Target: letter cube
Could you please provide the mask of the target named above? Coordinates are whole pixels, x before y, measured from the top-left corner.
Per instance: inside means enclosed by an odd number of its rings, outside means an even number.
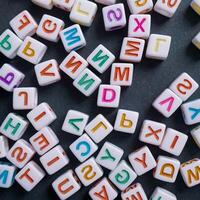
[[[114,128],[114,130],[121,132],[133,134],[135,132],[139,116],[139,113],[137,112],[131,111],[129,110],[119,109],[116,117]]]
[[[82,135],[89,118],[89,115],[86,114],[75,110],[69,110],[67,114],[63,123],[62,130],[68,133],[69,133],[80,136]]]
[[[37,33],[38,36],[49,41],[56,42],[60,39],[59,32],[62,31],[65,25],[63,21],[61,19],[45,14],[44,14],[40,22],[36,33]]]
[[[160,187],[156,187],[156,188],[151,196],[150,200],[158,199],[162,200],[160,199],[167,200],[177,200],[176,196],[172,193],[165,189]]]
[[[196,158],[194,159],[193,159],[182,164],[181,165],[180,171],[183,179],[185,183],[188,187],[192,187],[197,185],[200,184],[200,159]]]
[[[55,59],[51,59],[51,60],[46,61],[38,64],[34,67],[37,80],[40,86],[44,86],[52,84],[61,80],[61,76],[60,75],[57,61]]]
[[[190,125],[192,125],[200,122],[200,99],[198,99],[182,104],[181,108],[183,117],[185,124]]]
[[[27,117],[28,119],[31,123],[34,128],[39,131],[40,130],[46,126],[50,125],[57,117],[56,115],[50,106],[46,103],[42,103],[40,104],[27,114]]]
[[[51,175],[57,172],[64,167],[69,163],[69,160],[63,148],[59,145],[58,145],[46,153],[42,156],[40,157],[40,161],[43,166],[48,174]]]
[[[153,1],[151,0],[144,0],[146,1],[140,0],[127,0],[127,1],[129,8],[130,12],[133,14],[141,14],[150,12],[153,8]]]
[[[41,60],[46,52],[47,48],[47,46],[35,39],[29,36],[27,36],[20,47],[17,53],[18,56],[27,61],[33,64],[38,64]]]
[[[146,53],[146,57],[151,59],[164,60],[168,57],[171,44],[171,36],[155,34],[151,34],[148,41]]]
[[[119,29],[121,29],[126,26],[126,16],[124,6],[124,4],[120,3],[116,4],[115,4],[107,6],[102,9],[104,24],[106,32],[107,31],[111,31]]]
[[[70,20],[74,22],[75,23],[85,26],[90,27],[95,17],[97,11],[97,7],[96,3],[90,2],[92,1],[84,0],[76,0],[73,6],[69,16]]]
[[[71,151],[80,162],[84,162],[86,160],[91,156],[98,150],[98,146],[93,142],[87,134],[83,134],[83,135],[73,142],[69,147]]]
[[[37,88],[33,87],[21,87],[19,88],[15,88],[13,92],[13,109],[18,110],[27,110],[32,109],[37,106],[38,100],[38,95]]]
[[[92,138],[94,142],[98,143],[100,142],[112,132],[113,128],[109,121],[102,115],[100,114],[98,114],[93,120],[89,122],[85,128],[86,133]]]
[[[120,54],[120,60],[130,62],[137,62],[135,63],[141,62],[142,56],[143,54],[145,41],[143,39],[133,38],[125,37],[123,40],[123,41]]]
[[[0,136],[0,159],[5,157],[8,151],[9,151],[9,147],[8,140],[5,136],[1,135],[3,136]]]
[[[114,185],[119,189],[121,190],[125,190],[136,178],[137,176],[136,174],[127,163],[126,161],[122,160],[114,170],[109,174],[109,178]]]
[[[103,176],[103,171],[100,166],[96,163],[94,158],[92,157],[80,165],[76,168],[75,167],[75,171],[78,177],[81,181],[84,186],[88,186]]]
[[[165,133],[166,127],[166,125],[165,124],[154,121],[148,120],[144,120],[140,133],[139,140],[146,143],[158,146],[160,145],[163,139]]]
[[[175,182],[180,168],[180,164],[179,160],[165,156],[158,156],[157,161],[157,166],[153,173],[154,178],[155,178],[162,181],[166,182],[173,183]]]
[[[147,146],[141,147],[143,148],[138,149],[129,155],[129,157],[128,157],[131,164],[137,175],[141,176],[142,175],[155,168],[156,166],[156,162],[151,152]]]
[[[198,0],[192,0],[191,4],[190,4],[192,8],[196,13],[200,15],[200,1]]]
[[[63,174],[56,179],[52,184],[52,186],[54,190],[58,196],[61,200],[64,200],[70,197],[81,189],[81,185],[80,182],[73,171],[71,170],[69,170]]]
[[[15,177],[15,179],[26,191],[30,191],[44,178],[45,174],[44,172],[38,164],[33,161],[30,161],[26,166],[19,171]]]
[[[169,128],[167,128],[165,135],[161,144],[159,147],[163,150],[174,155],[179,156],[183,150],[185,146],[188,139],[188,137],[187,135],[173,129]]]
[[[134,69],[134,65],[129,63],[113,63],[112,65],[110,79],[110,84],[113,85],[126,86],[130,86],[132,85],[133,73]]]
[[[74,4],[75,0],[66,0],[68,1],[64,0],[53,0],[53,5],[61,9],[69,12],[70,10],[71,12],[72,7]]]
[[[11,92],[15,89],[14,88],[19,86],[25,77],[25,75],[23,73],[16,69],[12,66],[9,64],[4,64],[0,69],[0,87],[9,92]]]
[[[109,181],[107,178],[104,178],[100,181],[94,186],[90,189],[89,194],[92,200],[99,200],[100,198],[110,200],[114,200],[118,196],[118,192],[117,191]]]
[[[43,155],[59,143],[59,139],[58,138],[54,132],[50,127],[45,127],[33,135],[29,140],[35,150],[39,155]]]
[[[111,5],[116,3],[116,0],[95,0],[95,2],[105,5]]]
[[[9,151],[6,156],[7,159],[17,167],[19,168],[23,168],[32,158],[34,156],[35,152],[32,146],[26,141],[22,139],[20,139],[13,145]]]
[[[5,56],[11,59],[15,58],[17,54],[17,52],[22,43],[22,40],[17,37],[11,30],[7,29],[0,35],[0,52]]]
[[[170,91],[171,90],[178,96],[183,100],[181,101],[186,101],[199,87],[198,83],[190,76],[186,73],[183,73],[175,79],[171,84],[169,87]]]
[[[199,50],[200,48],[200,32],[193,38],[192,42]],[[200,8],[199,7],[199,9],[200,9]]]
[[[32,2],[38,6],[39,6],[46,9],[51,10],[53,7],[53,1],[51,0],[31,0]]]
[[[174,92],[173,92],[169,89],[165,89],[154,101],[152,105],[154,108],[164,116],[167,118],[168,118],[179,108],[182,103],[181,97],[180,99]]]
[[[197,126],[197,127],[191,130],[191,134],[194,140],[200,149],[200,126]]]
[[[24,133],[27,129],[28,127],[28,123],[25,119],[20,116],[13,113],[9,113],[1,125],[0,130],[1,133],[10,139],[15,141],[21,138]]]
[[[133,37],[145,39],[148,39],[150,34],[151,24],[151,15],[147,14],[132,14],[134,15],[130,15],[129,19],[128,30],[128,37]]]
[[[10,24],[11,27],[18,36],[20,38],[23,40],[27,36],[33,36],[36,32],[38,25],[34,18],[31,15],[27,10],[25,10],[21,12],[11,20],[9,24]]]
[[[104,73],[114,61],[115,59],[114,53],[113,55],[107,48],[100,44],[100,45],[96,47],[94,51],[88,56],[87,60],[89,64],[93,67],[100,73]]]
[[[10,188],[13,184],[15,179],[14,179],[16,172],[16,167],[13,165],[9,163],[5,162],[0,162],[0,188]]]
[[[87,68],[83,70],[73,82],[73,85],[82,93],[86,96],[90,96],[98,87],[101,83],[102,82],[100,78],[93,73],[92,71]]]
[[[123,191],[122,190],[121,196],[122,200],[124,200],[135,199],[133,198],[140,200],[138,199],[144,200],[148,200],[144,190],[141,184],[139,183],[135,183],[137,184],[134,184],[130,186]]]
[[[154,11],[155,11],[160,14],[170,18],[174,15],[182,0],[170,1],[172,0],[157,0],[157,1],[154,7]]]
[[[103,146],[99,152],[96,158],[96,162],[102,166],[110,170],[114,170],[115,168],[118,164],[122,157],[124,153],[124,150],[113,144],[108,142],[105,142]]]
[[[65,49],[68,53],[73,50],[77,50],[85,46],[86,45],[86,41],[82,32],[81,27],[77,24],[71,26],[67,28],[66,28],[59,33],[64,47]]]
[[[73,79],[77,78],[77,77],[88,65],[88,63],[84,58],[74,51],[71,51],[63,61],[60,65],[59,68],[66,74]]]

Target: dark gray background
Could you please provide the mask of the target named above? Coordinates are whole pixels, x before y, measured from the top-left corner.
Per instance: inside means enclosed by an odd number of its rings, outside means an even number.
[[[200,152],[190,135],[190,131],[191,127],[184,125],[180,109],[169,119],[164,118],[155,110],[151,106],[152,101],[182,72],[188,72],[196,81],[200,83],[200,56],[199,52],[191,43],[192,38],[200,31],[199,17],[189,6],[190,1],[183,0],[177,12],[173,18],[169,19],[162,16],[152,11],[152,26],[151,33],[168,34],[172,36],[172,43],[169,56],[166,61],[161,62],[144,58],[141,63],[135,65],[134,77],[132,86],[128,88],[122,89],[120,108],[128,109],[138,111],[140,115],[137,131],[132,135],[113,131],[106,139],[124,149],[125,151],[123,158],[127,160],[127,156],[134,150],[144,145],[138,141],[138,137],[141,125],[144,119],[150,119],[166,123],[167,126],[183,132],[189,135],[189,140],[183,152],[179,158],[181,162],[186,161],[195,157],[200,157]],[[11,61],[0,54],[0,66],[7,62],[13,64],[20,70],[25,73],[26,77],[21,86],[34,86],[38,88],[39,92],[39,103],[44,102],[48,102],[57,114],[58,118],[51,126],[58,136],[61,144],[69,156],[71,160],[69,165],[54,175],[45,177],[39,185],[32,191],[27,193],[16,183],[9,189],[0,189],[0,200],[15,200],[13,199],[28,200],[38,199],[45,200],[53,200],[58,199],[56,195],[51,187],[51,183],[60,175],[70,168],[74,169],[80,163],[72,155],[68,147],[77,137],[61,131],[61,127],[65,116],[69,109],[75,109],[89,114],[91,119],[99,113],[102,113],[113,124],[118,109],[104,109],[96,107],[97,90],[91,97],[87,98],[77,91],[72,85],[72,80],[62,73],[62,80],[55,84],[45,87],[39,87],[34,72],[33,65],[17,57]],[[91,27],[83,29],[84,34],[87,41],[87,46],[77,52],[86,58],[95,47],[101,43],[114,53],[118,58],[123,37],[127,36],[127,27],[117,31],[109,32],[105,32],[103,22],[101,10],[103,8],[99,5],[97,15]],[[38,23],[43,14],[47,13],[56,17],[63,19],[67,26],[74,24],[69,19],[68,14],[61,10],[54,8],[50,11],[37,7],[28,0],[0,0],[0,33],[9,27],[9,21],[22,10],[26,9],[31,13]],[[188,200],[190,197],[196,200],[200,199],[200,193],[199,186],[190,189],[186,187],[179,173],[179,175],[175,184],[166,183],[153,179],[152,171],[136,179],[136,182],[140,182],[149,197],[156,186],[164,187],[177,195],[179,200]],[[48,50],[43,60],[55,58],[60,63],[67,55],[60,41],[56,44],[44,40],[35,36],[33,36],[48,45]],[[0,89],[0,124],[9,112],[13,112],[12,107],[12,94]],[[88,192],[90,187],[84,187],[70,199],[77,200],[84,200],[89,199]],[[155,157],[159,155],[171,155],[159,150],[157,147],[149,146]],[[109,83],[110,69],[100,76],[104,83]],[[30,126],[28,130],[23,137],[28,140],[36,131]],[[200,94],[199,89],[189,100],[199,98]],[[121,0],[125,5],[127,17],[130,15],[126,2]],[[27,112],[21,111],[18,114],[25,116]],[[34,156],[35,160],[39,163],[38,156]],[[98,145],[100,149],[105,140]],[[106,175],[109,172],[105,170]]]

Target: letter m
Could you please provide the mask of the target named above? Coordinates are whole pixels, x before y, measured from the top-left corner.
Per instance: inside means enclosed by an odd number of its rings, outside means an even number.
[[[76,28],[73,28],[69,30],[65,32],[64,31],[65,38],[68,42],[69,47],[70,46],[80,41],[81,39],[79,35],[77,35],[78,31]]]

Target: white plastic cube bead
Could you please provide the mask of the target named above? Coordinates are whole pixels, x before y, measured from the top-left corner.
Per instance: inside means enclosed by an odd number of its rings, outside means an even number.
[[[18,110],[27,110],[32,109],[37,106],[38,100],[38,95],[37,88],[31,87],[22,87],[18,88],[15,88],[13,92],[13,109]]]
[[[99,200],[100,198],[104,199],[106,198],[108,200],[112,200],[116,199],[117,195],[118,197],[118,193],[117,191],[109,181],[107,178],[104,178],[100,181],[94,186],[90,189],[89,194],[92,200]]]
[[[110,170],[114,170],[115,168],[118,164],[122,157],[124,153],[124,150],[113,144],[108,142],[105,142],[98,154],[96,158],[96,162],[102,166]]]
[[[103,176],[103,171],[100,166],[96,163],[94,158],[92,157],[80,165],[76,168],[75,167],[75,171],[78,177],[81,181],[84,186],[88,186]]]
[[[190,5],[191,5],[192,8],[196,13],[200,15],[200,1],[198,0],[192,0]]]
[[[25,119],[20,116],[13,113],[9,113],[1,125],[0,130],[1,133],[10,139],[15,141],[21,138],[24,133],[28,127],[28,123]]]
[[[200,126],[197,126],[197,127],[191,130],[191,134],[194,140],[200,149]]]
[[[0,137],[0,159],[5,157],[7,153],[9,150],[9,146],[7,137],[6,137],[2,135]]]
[[[13,163],[16,167],[21,168],[22,168],[31,160],[35,153],[34,149],[33,148],[29,143],[22,139],[20,139],[13,145],[7,154],[6,157],[9,161]]]
[[[114,53],[113,55],[107,48],[100,44],[100,45],[96,47],[94,51],[88,56],[87,60],[89,64],[93,67],[100,73],[104,73],[110,66],[114,61],[115,59]]]
[[[100,142],[112,132],[113,128],[109,121],[102,115],[100,114],[98,114],[93,120],[89,122],[85,128],[86,133],[92,138],[94,142],[98,143]]]
[[[177,200],[176,196],[172,193],[165,189],[160,187],[156,187],[156,188],[151,196],[150,200],[158,199],[167,200]]]
[[[81,27],[77,24],[71,26],[66,28],[60,32],[60,37],[62,41],[63,45],[65,49],[68,53],[73,50],[77,50],[85,46],[86,45],[86,41],[82,32]]]
[[[46,126],[50,125],[53,121],[57,118],[56,115],[50,106],[46,103],[42,103],[40,104],[27,114],[27,117],[35,129],[39,131],[40,130]]]
[[[174,92],[173,92],[169,89],[165,89],[154,101],[152,105],[154,108],[164,116],[167,118],[168,118],[179,108],[182,103],[181,97],[180,99]]]
[[[15,89],[14,88],[19,86],[25,77],[25,75],[23,73],[16,69],[12,66],[9,64],[4,64],[0,69],[0,87],[9,92],[11,92]]]
[[[119,109],[116,117],[114,128],[114,130],[121,132],[133,134],[135,132],[137,125],[137,124],[139,117],[139,113],[137,112],[131,111],[129,110]]]
[[[44,86],[52,84],[61,80],[61,76],[60,75],[57,61],[55,59],[51,59],[51,60],[46,61],[38,64],[34,67],[37,80],[40,86]]]
[[[126,16],[124,6],[124,4],[120,3],[116,4],[115,4],[107,6],[102,9],[103,15],[104,24],[106,32],[107,31],[111,31],[115,30],[120,29],[126,26]]]
[[[31,15],[27,10],[25,10],[21,12],[10,21],[10,25],[14,31],[18,36],[19,38],[23,39],[27,36],[33,36],[35,33],[37,29],[38,25],[34,18]]]
[[[77,77],[88,65],[88,63],[84,58],[74,51],[71,51],[63,61],[60,65],[59,68],[66,74],[73,79],[77,78]]]
[[[123,190],[127,188],[136,178],[137,176],[136,174],[126,162],[127,161],[122,160],[114,170],[109,174],[109,178],[111,181],[118,189]]]
[[[64,0],[53,0],[53,5],[61,9],[69,12],[70,10],[71,12],[72,7],[74,4],[75,0],[66,0],[68,1]]]
[[[129,19],[128,32],[128,37],[133,37],[147,39],[149,38],[151,26],[151,15],[147,14],[132,14],[134,15],[130,15]]]
[[[69,160],[65,152],[61,146],[59,145],[49,151],[41,157],[40,156],[40,161],[43,166],[48,174],[51,175],[57,172],[64,167],[69,163]]]
[[[193,38],[192,42],[200,51],[200,32]],[[200,10],[200,6],[199,9]],[[200,11],[199,11],[199,12],[200,12]]]
[[[141,14],[150,12],[153,8],[153,1],[151,0],[144,0],[146,1],[140,0],[127,0],[127,1],[129,8],[130,12],[133,14]]]
[[[35,39],[29,36],[27,36],[20,47],[17,53],[18,56],[27,61],[33,64],[38,64],[41,60],[46,52],[47,48],[47,46]]]
[[[68,133],[69,133],[80,136],[82,135],[89,118],[89,115],[86,114],[75,110],[69,110],[67,114],[63,123],[62,130]]]
[[[131,164],[137,175],[141,176],[142,175],[155,168],[156,166],[156,162],[151,152],[147,146],[141,147],[143,148],[138,149],[129,155],[129,160]]]
[[[158,146],[160,145],[163,139],[165,132],[166,126],[165,124],[154,121],[148,120],[144,120],[140,133],[139,140],[146,143]]]
[[[33,3],[43,8],[50,10],[53,8],[53,1],[51,0],[31,0]]]
[[[81,185],[80,182],[72,170],[69,170],[63,174],[56,179],[52,184],[52,186],[54,190],[58,196],[61,200],[65,200],[70,197],[81,189]]]
[[[148,41],[146,53],[146,57],[151,59],[166,60],[169,54],[171,43],[171,36],[156,34],[151,34]]]
[[[185,146],[188,139],[188,137],[187,135],[173,129],[169,128],[167,128],[165,135],[162,142],[160,146],[160,150],[161,149],[165,151],[174,155],[179,156],[183,150]]]
[[[95,2],[105,5],[111,5],[116,3],[116,0],[95,0]]]
[[[90,96],[98,87],[101,83],[102,82],[100,78],[93,73],[92,71],[87,68],[83,70],[74,81],[73,84],[78,90],[86,96]]]
[[[179,160],[172,158],[164,156],[159,156],[157,159],[157,165],[156,169],[155,169],[153,174],[154,178],[155,178],[162,181],[166,182],[173,183],[175,182],[180,168],[180,164]]]
[[[45,174],[44,172],[38,164],[33,161],[30,161],[26,166],[19,171],[15,177],[15,179],[26,191],[30,191],[44,178]]]
[[[29,140],[35,150],[39,155],[43,155],[44,154],[55,146],[59,143],[58,137],[56,135],[50,127],[45,127],[33,135]]]
[[[0,35],[0,52],[7,57],[11,59],[15,58],[17,54],[17,52],[22,43],[22,40],[17,37],[11,30],[7,29]]]
[[[69,147],[72,152],[75,156],[80,162],[84,162],[86,160],[91,156],[98,150],[98,146],[93,142],[87,134],[83,134],[83,135],[73,142]]]

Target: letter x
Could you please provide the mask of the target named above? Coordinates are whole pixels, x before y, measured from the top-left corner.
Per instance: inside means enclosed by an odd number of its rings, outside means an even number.
[[[145,31],[142,25],[143,25],[143,24],[146,20],[146,18],[143,18],[141,21],[141,22],[136,18],[134,18],[134,19],[137,24],[137,26],[134,30],[134,32],[138,31],[139,28],[142,32],[146,32]]]
[[[151,132],[146,134],[146,137],[150,137],[152,135],[157,139],[155,140],[159,140],[158,133],[160,133],[162,129],[154,130],[153,130],[151,126],[148,126],[148,128]]]

